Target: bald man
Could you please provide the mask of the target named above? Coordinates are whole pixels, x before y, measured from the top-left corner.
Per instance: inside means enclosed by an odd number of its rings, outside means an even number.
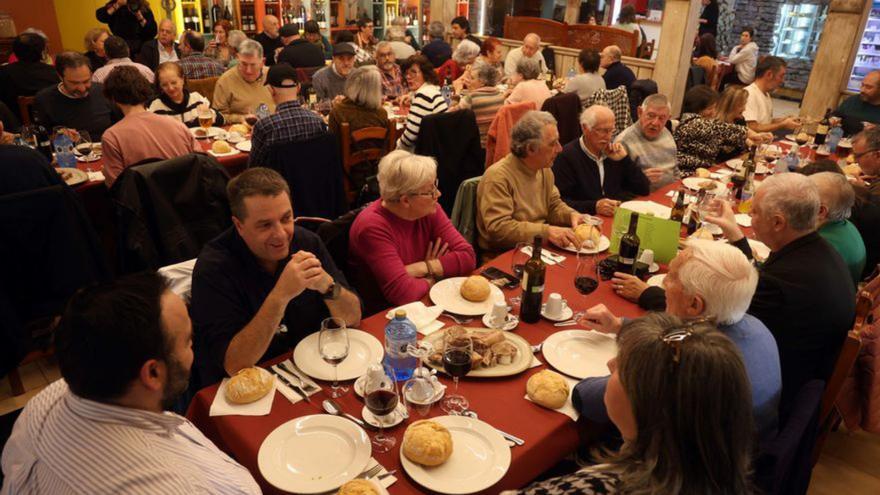
[[[176,27],[173,21],[167,18],[160,21],[158,25],[158,31],[157,38],[147,41],[142,45],[137,61],[155,71],[159,64],[168,61],[177,61],[181,58],[180,48],[176,41]]]
[[[523,45],[517,48],[510,50],[505,61],[505,74],[508,78],[516,72],[517,63],[524,58],[531,59],[537,62],[542,73],[546,72],[548,69],[540,47],[540,37],[534,33],[528,33],[523,40]]]
[[[868,122],[880,125],[880,71],[872,71],[866,75],[862,81],[859,94],[848,97],[837,109],[834,114],[843,118],[843,127],[846,134],[853,135],[861,131],[863,126],[862,122]]]
[[[603,49],[600,55],[600,66],[606,70],[603,76],[606,85],[606,89],[611,90],[615,89],[620,86],[624,86],[628,88],[636,78],[633,72],[621,62],[622,53],[619,47],[615,45],[609,45]]]
[[[265,58],[265,65],[270,66],[275,64],[275,59],[276,49],[280,48],[284,45],[280,33],[280,21],[275,15],[268,15],[264,17],[262,25],[263,31],[254,38],[262,45]]]

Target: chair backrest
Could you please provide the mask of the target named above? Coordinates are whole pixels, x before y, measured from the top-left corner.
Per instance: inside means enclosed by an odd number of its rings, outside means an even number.
[[[487,168],[508,154],[510,150],[510,134],[515,124],[526,112],[537,109],[535,102],[529,101],[503,105],[498,111],[490,125],[487,135],[485,168]]]
[[[349,235],[351,227],[358,214],[366,207],[366,205],[350,211],[331,221],[322,222],[318,224],[316,232],[321,239],[338,268],[345,274],[349,283],[355,285],[357,281],[355,274],[351,273],[351,269],[348,263],[349,256],[348,255]]]
[[[568,37],[566,30],[567,24],[552,20],[535,17],[519,16],[511,16],[507,15],[504,20],[504,37],[509,39],[518,40],[522,40],[528,33],[535,33],[539,35],[543,43],[547,43],[559,46],[568,46],[566,44]]]
[[[582,109],[579,97],[575,91],[571,93],[560,93],[544,101],[541,110],[551,113],[557,121],[557,127],[559,134],[559,141],[563,146],[569,142],[580,137],[582,133],[579,118]]]
[[[21,119],[23,125],[30,125],[33,121],[33,108],[35,100],[35,96],[17,96],[17,102],[19,107],[19,111]]]
[[[349,204],[353,204],[358,192],[352,182],[351,170],[354,165],[369,162],[376,162],[393,149],[394,127],[395,123],[389,119],[387,127],[365,127],[351,132],[349,122],[341,122],[340,127],[341,157],[344,174],[345,193]]]
[[[637,55],[638,46],[637,42],[639,35],[638,31],[632,31],[606,26],[583,24],[567,25],[567,44],[562,46],[594,49],[600,51],[611,44],[619,47],[623,56],[633,57]]]
[[[213,95],[215,86],[219,76],[200,79],[192,79],[187,81],[187,90],[199,93],[213,103]]]
[[[658,86],[656,82],[650,79],[640,79],[632,82],[627,90],[631,111],[632,120],[634,121],[638,120],[637,109],[648,96],[658,93]]]
[[[632,124],[631,113],[631,109],[629,103],[627,88],[622,85],[612,90],[598,90],[586,100],[584,108],[597,104],[601,104],[610,108],[615,116],[615,128],[614,137]]]
[[[303,67],[295,68],[297,75],[297,79],[301,86],[301,94],[305,94],[305,91],[312,86],[312,79],[315,73],[326,66],[320,66],[318,67]]]

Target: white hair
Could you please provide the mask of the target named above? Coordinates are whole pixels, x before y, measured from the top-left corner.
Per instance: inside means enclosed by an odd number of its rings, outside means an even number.
[[[241,42],[238,48],[238,54],[246,56],[255,55],[261,58],[264,56],[263,48],[261,44],[253,39],[248,39]]]
[[[781,214],[786,221],[789,227],[798,232],[807,232],[815,229],[819,210],[821,202],[817,186],[806,176],[795,173],[787,173],[768,177],[763,181],[758,191],[763,195],[759,207],[770,214],[777,213]]]
[[[231,47],[237,51],[241,44],[243,42],[248,39],[247,35],[243,31],[239,30],[231,30],[227,36],[227,44]]]
[[[670,103],[667,97],[662,94],[656,93],[646,97],[640,106],[643,111],[645,111],[650,107],[657,107],[664,106],[668,109],[671,114],[672,108]]]
[[[346,79],[343,92],[344,96],[356,104],[372,110],[377,110],[382,107],[382,85],[381,76],[378,68],[373,64],[353,69]]]
[[[613,111],[607,106],[599,104],[595,104],[587,108],[581,113],[579,121],[581,125],[586,127],[591,130],[593,129],[597,122],[598,118],[603,111],[603,109],[611,113],[613,119]]]
[[[432,157],[418,155],[402,150],[394,150],[381,159],[378,166],[378,180],[381,198],[386,201],[398,201],[402,196],[415,191],[420,187],[429,182],[433,182],[436,178],[437,163]]]
[[[469,40],[462,40],[455,49],[454,53],[452,55],[453,59],[460,64],[464,64],[471,63],[480,53],[480,47],[475,43]]]
[[[821,202],[825,205],[828,211],[827,217],[829,221],[839,221],[847,219],[850,215],[855,199],[855,193],[852,186],[843,174],[832,172],[821,172],[809,176],[812,182],[817,186]]]
[[[679,267],[677,275],[685,294],[689,296],[699,295],[705,301],[704,316],[714,318],[718,324],[729,325],[741,320],[749,307],[757,286],[758,276],[757,271],[741,251],[730,244],[705,240],[692,240],[687,242],[686,247],[681,255],[685,257]]]

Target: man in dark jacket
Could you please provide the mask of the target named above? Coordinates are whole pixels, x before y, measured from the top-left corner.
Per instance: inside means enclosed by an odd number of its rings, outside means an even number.
[[[633,72],[621,62],[622,53],[619,47],[615,45],[609,45],[600,52],[600,66],[606,69],[603,78],[606,84],[606,89],[610,90],[615,89],[620,86],[624,86],[628,89],[629,87],[636,78]]]
[[[96,16],[97,20],[108,25],[113,34],[124,39],[129,46],[131,57],[136,58],[140,52],[141,47],[143,43],[152,39],[156,36],[158,28],[152,12],[145,2],[138,0],[110,0],[105,6],[96,10]]]
[[[276,63],[287,62],[292,68],[301,68],[324,67],[324,55],[322,49],[300,36],[298,26],[294,24],[287,24],[280,29],[280,36],[286,41],[286,46],[281,50],[276,58]]]
[[[275,64],[275,51],[283,46],[282,39],[280,35],[280,23],[278,18],[273,15],[266,15],[263,19],[263,31],[254,38],[258,42],[262,45],[264,53],[265,63],[266,66],[271,66]]]
[[[0,66],[0,98],[19,120],[23,117],[19,113],[18,96],[33,96],[41,89],[59,83],[59,78],[53,66],[41,62],[46,48],[46,40],[41,36],[35,33],[22,33],[13,40],[13,53],[19,58],[17,62]]]
[[[163,19],[159,24],[157,38],[147,41],[142,45],[138,61],[155,72],[159,64],[168,61],[178,61],[181,57],[180,48],[176,41],[176,25],[169,19]]]
[[[625,149],[618,143],[612,143],[612,135],[615,128],[613,112],[609,108],[599,105],[594,105],[583,111],[580,119],[583,134],[581,138],[567,143],[554,161],[553,170],[556,185],[564,202],[580,212],[612,217],[620,201],[636,196],[648,195],[650,188],[650,182],[638,166],[628,157]]]

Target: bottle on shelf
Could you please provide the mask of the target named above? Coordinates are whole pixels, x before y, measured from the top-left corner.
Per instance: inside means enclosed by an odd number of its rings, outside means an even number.
[[[521,321],[528,323],[534,323],[538,321],[540,317],[543,297],[545,276],[545,266],[541,258],[542,244],[542,236],[535,236],[532,249],[532,256],[525,264],[523,268],[522,283],[522,287],[523,291],[521,301],[520,317]]]
[[[684,203],[685,192],[683,189],[678,191],[676,201],[671,211],[670,219],[674,221],[682,222],[684,217],[686,207]]]
[[[827,108],[824,116],[822,120],[817,124],[815,139],[814,143],[818,146],[823,145],[826,141],[827,136],[830,126],[829,119],[831,115],[831,109]]]
[[[395,313],[394,318],[385,326],[385,353],[384,364],[393,371],[398,382],[410,379],[418,363],[418,359],[409,354],[408,346],[417,344],[417,330],[412,321],[407,318],[405,310],[398,309]]]
[[[640,240],[637,234],[637,230],[639,215],[633,211],[630,217],[628,232],[621,237],[618,255],[618,271],[625,273],[635,273],[635,262],[638,257],[639,248],[640,244]]]

